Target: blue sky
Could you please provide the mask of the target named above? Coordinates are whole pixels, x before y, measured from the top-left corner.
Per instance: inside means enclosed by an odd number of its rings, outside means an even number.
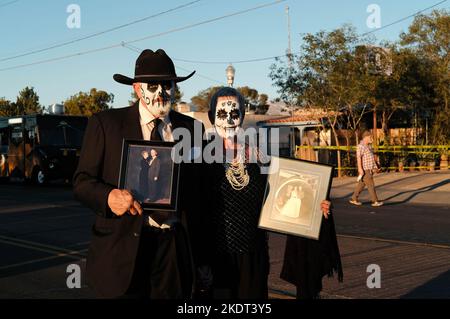
[[[385,25],[439,2],[439,0],[344,0],[340,1],[324,0],[290,0],[272,6],[193,28],[164,35],[132,44],[138,48],[163,49],[173,58],[201,61],[235,61],[283,55],[287,48],[287,20],[285,12],[286,4],[290,7],[292,42],[293,51],[298,50],[301,44],[301,33],[312,33],[322,30],[331,30],[345,23],[352,23],[360,33],[371,31],[365,23],[369,15],[366,11],[369,4],[378,4],[381,9],[381,25]],[[193,0],[167,0],[163,1],[149,0],[118,1],[102,0],[15,0],[0,0],[0,59],[82,37],[188,3]],[[14,101],[18,92],[26,86],[33,86],[37,90],[42,104],[47,105],[60,102],[80,91],[88,91],[92,86],[115,94],[114,107],[127,106],[132,87],[120,85],[112,80],[113,73],[120,73],[130,76],[134,75],[134,63],[139,53],[120,47],[112,49],[53,62],[0,72],[0,96]],[[97,37],[52,50],[7,61],[0,61],[0,69],[36,62],[103,47],[159,33],[257,6],[274,0],[203,0],[189,7]],[[180,84],[186,102],[204,88],[226,82],[225,71],[227,64],[204,64],[175,61],[178,75],[186,75],[191,70],[197,70],[198,75]],[[266,93],[272,99],[278,96],[269,77],[269,68],[273,61],[264,61],[234,65],[237,71],[235,85],[255,87],[261,93]],[[408,20],[375,32],[377,40],[396,40],[401,31],[405,31],[413,19]],[[69,15],[66,11],[69,4],[78,4],[81,9],[81,29],[69,29],[65,23]],[[436,8],[450,8],[449,0]]]

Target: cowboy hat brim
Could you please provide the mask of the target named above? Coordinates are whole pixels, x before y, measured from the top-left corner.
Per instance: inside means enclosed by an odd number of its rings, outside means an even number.
[[[116,74],[112,77],[116,82],[127,85],[131,85],[138,82],[145,83],[157,82],[168,81],[173,81],[176,83],[184,81],[192,77],[196,72],[197,71],[193,71],[192,73],[187,76],[183,77],[176,77],[169,75],[170,76],[158,75],[141,75],[137,76],[134,78],[130,78],[121,74]]]

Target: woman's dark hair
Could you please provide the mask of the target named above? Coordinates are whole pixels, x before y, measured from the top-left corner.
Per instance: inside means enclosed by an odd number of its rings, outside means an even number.
[[[241,116],[240,121],[241,119],[241,124],[244,120],[245,114],[245,100],[241,93],[235,89],[231,87],[222,87],[215,93],[211,99],[210,106],[208,113],[209,118],[210,122],[214,125],[215,124],[215,120],[217,100],[221,97],[228,97],[230,96],[237,97],[239,104],[239,108]]]

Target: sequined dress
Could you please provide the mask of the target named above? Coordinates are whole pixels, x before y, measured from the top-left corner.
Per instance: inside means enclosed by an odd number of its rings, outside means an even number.
[[[208,179],[211,186],[208,190],[209,205],[208,210],[211,220],[212,227],[211,232],[213,246],[212,250],[213,260],[213,268],[215,287],[224,288],[231,290],[230,298],[267,298],[267,278],[269,271],[269,262],[266,232],[258,228],[259,218],[264,198],[267,180],[267,175],[262,174],[258,164],[246,164],[247,170],[250,177],[249,185],[240,191],[233,189],[226,177],[226,164],[210,164],[208,170]]]
[[[260,167],[256,164],[250,164],[246,166],[250,177],[250,182],[248,186],[239,191],[232,188],[225,175],[226,167],[221,164],[213,164],[209,176],[215,186],[211,191],[211,202],[210,211],[215,232],[215,245],[220,253],[244,253],[257,250],[261,244],[265,243],[265,232],[257,228],[265,191],[267,176],[260,173]]]

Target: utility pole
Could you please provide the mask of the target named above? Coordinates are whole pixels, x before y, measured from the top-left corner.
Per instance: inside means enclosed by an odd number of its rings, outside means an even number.
[[[290,10],[289,6],[286,6],[287,23],[288,31],[288,47],[287,52],[288,66],[289,74],[291,74],[293,66],[292,56],[291,39],[291,27],[290,14]],[[289,105],[291,116],[293,116],[294,111],[292,105]]]
[[[286,6],[286,11],[288,27],[288,47],[287,52],[289,69],[293,68],[292,67],[292,57],[291,38],[291,26],[289,6]]]

